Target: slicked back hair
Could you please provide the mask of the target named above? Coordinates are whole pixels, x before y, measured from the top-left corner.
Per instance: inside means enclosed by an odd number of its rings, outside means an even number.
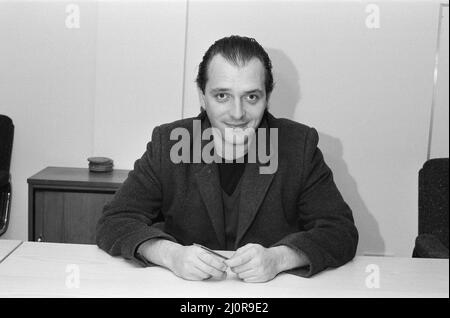
[[[204,94],[207,81],[207,72],[209,64],[213,57],[219,54],[231,63],[237,66],[245,65],[248,62],[253,58],[259,59],[262,63],[265,69],[265,82],[266,98],[268,99],[274,87],[272,71],[272,64],[268,55],[264,49],[254,38],[244,37],[236,35],[232,35],[218,40],[212,45],[208,49],[204,55],[199,67],[196,82],[198,86]]]

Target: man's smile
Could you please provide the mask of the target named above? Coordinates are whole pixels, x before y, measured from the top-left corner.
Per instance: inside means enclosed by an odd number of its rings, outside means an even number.
[[[245,129],[247,127],[248,123],[239,123],[235,124],[225,123],[226,126],[230,128],[238,128]]]

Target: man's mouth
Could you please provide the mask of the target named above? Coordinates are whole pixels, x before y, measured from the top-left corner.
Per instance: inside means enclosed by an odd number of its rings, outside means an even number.
[[[236,124],[232,124],[226,123],[226,126],[230,128],[237,129],[245,129],[247,127],[248,123]]]

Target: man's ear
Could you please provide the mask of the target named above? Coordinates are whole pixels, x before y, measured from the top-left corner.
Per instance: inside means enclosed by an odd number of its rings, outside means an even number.
[[[198,87],[197,86],[197,90],[199,98],[200,106],[202,110],[206,110],[206,98],[204,94],[200,88]]]

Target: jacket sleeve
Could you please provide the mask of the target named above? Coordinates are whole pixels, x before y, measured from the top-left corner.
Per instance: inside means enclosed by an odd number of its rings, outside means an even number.
[[[350,261],[355,255],[358,242],[358,233],[353,220],[352,211],[343,199],[334,182],[332,172],[325,162],[322,153],[317,146],[319,138],[317,132],[314,128],[310,128],[306,140],[304,150],[303,185],[297,201],[298,215],[298,224],[302,226],[302,231],[290,234],[272,246],[285,245],[306,256],[311,264],[307,267],[294,269],[288,272],[301,276],[309,277],[329,267],[338,267]]]
[[[137,255],[136,251],[140,244],[150,239],[159,238],[170,240],[176,242],[175,238],[164,232],[164,223],[155,221],[161,218],[162,188],[159,175],[161,170],[161,149],[159,129],[157,126],[152,133],[152,141],[148,143],[146,151],[141,158],[136,161],[133,169],[115,195],[112,201],[105,205],[103,213],[96,226],[96,241],[98,246],[113,256],[121,256],[127,259],[132,260],[144,266],[153,265]]]

